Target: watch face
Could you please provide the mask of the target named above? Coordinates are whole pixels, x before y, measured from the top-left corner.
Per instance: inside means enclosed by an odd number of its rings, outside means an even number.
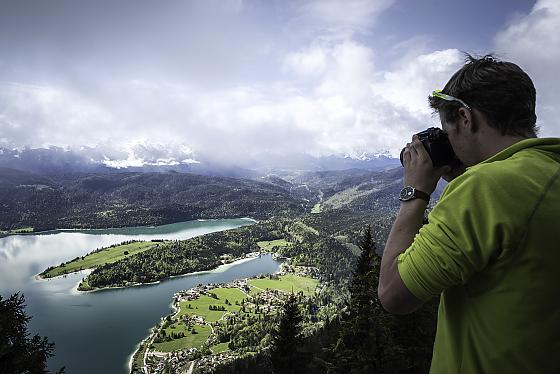
[[[399,199],[403,201],[407,201],[412,199],[414,196],[414,188],[409,186],[405,186],[400,192]]]

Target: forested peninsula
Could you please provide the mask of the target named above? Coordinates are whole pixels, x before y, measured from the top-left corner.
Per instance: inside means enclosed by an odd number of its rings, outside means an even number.
[[[348,270],[355,254],[358,232],[367,222],[371,222],[371,215],[345,211],[305,215],[298,218],[274,218],[239,228],[212,233],[185,240],[153,240],[148,242],[132,241],[94,250],[89,254],[46,269],[39,275],[44,278],[58,276],[90,268],[94,270],[80,284],[78,290],[85,291],[113,287],[124,287],[160,281],[170,277],[201,271],[213,269],[220,265],[242,258],[251,253],[273,252],[282,257],[289,257],[295,265],[316,266],[320,271],[322,280],[341,279],[349,275]],[[374,223],[378,241],[387,236],[389,219],[379,217]],[[343,224],[332,225],[334,219]],[[283,245],[269,245],[280,241]]]

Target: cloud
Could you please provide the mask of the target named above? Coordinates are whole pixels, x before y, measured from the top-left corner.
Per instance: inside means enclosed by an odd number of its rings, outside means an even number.
[[[342,31],[353,32],[359,31],[366,32],[375,22],[378,16],[395,2],[394,0],[348,0],[344,1],[330,0],[313,0],[304,3],[301,7],[301,14],[303,14],[307,21],[314,25],[318,28]]]
[[[377,95],[381,96],[396,108],[406,111],[425,120],[431,111],[427,103],[427,97],[433,90],[442,88],[454,72],[462,66],[464,56],[455,48],[418,55],[403,61],[393,71],[382,72],[382,79],[372,84]]]
[[[283,69],[285,71],[291,71],[303,76],[314,76],[321,75],[325,70],[327,66],[327,61],[328,57],[326,51],[321,46],[315,45],[307,50],[303,50],[296,52],[290,53],[284,58]]]
[[[364,95],[369,95],[370,91],[369,84],[374,74],[374,54],[373,49],[349,39],[333,42],[315,41],[310,46],[288,54],[284,59],[283,66],[285,71],[296,73],[298,80],[305,79],[318,96],[337,95],[343,95],[347,100],[363,99]]]
[[[293,2],[278,2],[283,5],[276,8],[283,18],[283,22],[280,29],[285,41],[289,44],[301,47],[302,43],[309,43],[313,41],[334,42],[355,38],[357,36],[371,36],[373,27],[377,24],[382,14],[394,4],[396,0],[302,0]]]
[[[462,64],[462,54],[456,50],[445,50],[419,55],[389,71],[377,71],[375,67],[375,53],[372,48],[351,40],[334,43],[314,42],[308,47],[287,56],[284,63],[300,76],[308,78],[306,87],[285,86],[273,95],[265,90],[245,104],[238,119],[242,123],[254,125],[254,129],[261,128],[274,133],[275,125],[287,129],[292,128],[291,136],[276,137],[272,142],[278,144],[276,151],[299,148],[315,155],[346,154],[356,156],[364,152],[375,153],[389,150],[395,156],[414,132],[422,130],[433,124],[434,120],[427,103],[429,93],[442,86]],[[307,61],[321,61],[318,69],[310,70]]]
[[[558,83],[558,77],[560,73],[560,35],[558,31],[560,27],[560,2],[553,0],[538,0],[529,14],[519,16],[495,37],[496,52],[503,58],[518,64],[532,77],[537,91],[537,106],[538,124],[541,128],[541,136],[558,136],[557,106],[560,101],[560,87]]]
[[[37,147],[46,147],[50,145],[64,145],[70,143],[85,145],[97,142],[99,133],[104,129],[118,131],[118,122],[109,111],[74,92],[52,86],[46,86],[8,83],[9,84],[0,84],[0,101],[2,105],[0,116],[0,143],[17,146],[30,145]]]
[[[147,165],[152,166],[174,165],[187,164],[195,164],[200,162],[192,158],[193,156],[192,152],[188,147],[170,142],[163,144],[156,144],[145,140],[122,145],[125,154],[116,158],[110,146],[106,144],[97,146],[94,148],[85,151],[95,160],[100,160],[107,166],[115,168],[139,167]]]
[[[463,57],[457,49],[429,50],[430,36],[416,36],[396,43],[386,51],[381,51],[371,34],[383,12],[394,4],[394,0],[364,1],[313,0],[279,5],[262,6],[257,2],[232,1],[228,2],[173,2],[180,7],[155,7],[147,3],[137,7],[121,3],[113,8],[88,5],[93,16],[75,25],[85,39],[69,34],[71,17],[61,18],[58,33],[50,34],[47,24],[55,23],[57,11],[82,17],[84,11],[72,7],[56,8],[46,15],[28,15],[39,25],[28,30],[28,41],[38,52],[43,46],[50,51],[41,57],[53,66],[63,79],[29,79],[33,84],[4,82],[23,82],[0,71],[0,145],[40,147],[50,145],[93,148],[98,156],[130,163],[146,162],[153,164],[203,158],[246,164],[269,156],[284,157],[299,153],[318,155],[378,153],[388,151],[396,156],[412,134],[437,123],[427,104],[428,93],[442,87],[462,63]],[[552,112],[546,112],[557,101],[556,66],[560,51],[557,34],[551,31],[558,29],[558,6],[552,1],[539,1],[530,14],[518,16],[495,39],[498,52],[514,57],[534,76],[539,94],[540,120],[552,124]],[[21,60],[3,56],[3,64],[10,70],[22,61],[30,61],[34,55],[21,53]],[[42,65],[22,65],[22,72],[41,71]],[[100,30],[95,20],[105,18],[107,29]],[[130,19],[122,20],[119,14],[134,12]],[[45,34],[40,41],[33,41],[36,34]],[[382,62],[389,53],[392,63]],[[5,16],[6,22],[21,18]]]
[[[308,47],[287,56],[283,63],[298,74],[309,75],[310,81],[284,81],[263,85],[236,86],[228,89],[202,91],[186,85],[140,80],[106,83],[92,95],[79,94],[68,88],[31,85],[0,85],[0,98],[4,103],[0,126],[0,132],[17,145],[43,146],[50,144],[73,147],[103,145],[104,155],[113,155],[130,163],[138,159],[153,163],[173,159],[177,160],[201,156],[234,163],[244,163],[263,157],[306,153],[316,155],[374,153],[390,150],[395,156],[412,133],[426,128],[431,117],[426,105],[426,96],[435,88],[440,87],[456,68],[460,54],[455,49],[420,55],[391,71],[375,71],[375,52],[369,47],[351,40],[328,44],[313,43]],[[160,153],[162,147],[149,144],[168,144],[170,149],[186,147],[187,151]],[[307,60],[321,60],[320,68],[309,70]],[[126,152],[108,150],[112,146]]]

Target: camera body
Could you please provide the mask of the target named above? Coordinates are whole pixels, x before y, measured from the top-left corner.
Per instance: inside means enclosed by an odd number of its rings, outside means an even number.
[[[416,135],[424,146],[432,161],[434,168],[437,168],[443,166],[448,165],[454,168],[462,164],[455,154],[451,145],[445,132],[438,128],[432,127],[416,134]],[[405,149],[403,149],[400,154],[400,162],[404,167],[403,158],[403,153]]]

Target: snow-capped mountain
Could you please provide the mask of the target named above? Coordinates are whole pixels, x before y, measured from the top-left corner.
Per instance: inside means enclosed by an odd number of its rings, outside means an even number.
[[[119,148],[109,145],[102,145],[94,147],[82,147],[75,149],[58,147],[40,148],[0,148],[0,167],[16,169],[38,173],[63,172],[91,172],[110,173],[128,171],[166,171],[189,172],[198,174],[253,178],[280,170],[287,171],[308,171],[341,170],[355,168],[370,170],[383,170],[400,165],[398,160],[391,157],[388,152],[333,155],[317,157],[312,155],[287,153],[280,155],[261,154],[252,156],[244,162],[231,163],[226,160],[213,159],[211,150],[196,152],[185,146],[139,143],[134,143]]]

